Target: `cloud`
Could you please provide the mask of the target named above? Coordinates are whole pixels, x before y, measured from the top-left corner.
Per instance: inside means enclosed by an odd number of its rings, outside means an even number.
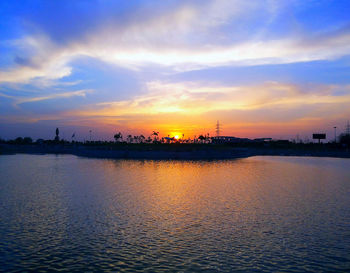
[[[225,134],[245,137],[262,136],[290,136],[297,132],[305,134],[311,130],[318,130],[328,124],[334,124],[338,120],[343,120],[350,112],[348,108],[350,101],[350,85],[296,85],[277,82],[267,82],[262,84],[246,86],[224,86],[213,83],[204,85],[200,82],[171,83],[155,81],[147,83],[148,93],[128,100],[92,104],[77,110],[65,111],[55,115],[33,116],[27,117],[31,122],[43,120],[64,120],[67,126],[83,126],[97,129],[111,135],[116,130],[135,134],[146,133],[153,128],[159,130],[164,135],[174,131],[183,132],[187,136],[191,136],[209,132],[213,134],[217,118],[222,122]]]
[[[248,19],[260,9],[273,17],[278,13],[280,6],[274,1],[267,1],[262,3],[243,1],[229,1],[222,0],[214,2],[208,1],[200,2],[192,1],[188,3],[175,6],[172,10],[162,10],[156,13],[141,7],[130,14],[125,23],[114,20],[107,21],[103,24],[99,24],[88,32],[76,39],[72,39],[63,44],[59,44],[52,40],[48,33],[36,33],[19,39],[15,42],[20,49],[33,55],[22,57],[19,53],[15,59],[17,66],[5,71],[0,71],[0,83],[17,83],[48,82],[63,78],[71,74],[73,69],[71,63],[77,58],[84,56],[95,58],[115,65],[137,70],[144,70],[150,65],[158,65],[160,73],[165,67],[174,71],[185,71],[218,66],[245,66],[267,64],[279,64],[333,59],[350,54],[350,31],[348,26],[329,31],[307,34],[300,34],[271,40],[263,37],[239,33],[239,29],[235,30],[235,24]],[[237,33],[236,40],[231,32]],[[146,10],[149,14],[141,15]],[[228,25],[229,29],[220,27]]]
[[[67,110],[54,113],[22,115],[19,113],[6,119],[1,122],[19,121],[24,122],[56,121],[60,119],[66,126],[95,128],[111,135],[116,130],[138,134],[145,134],[153,128],[159,130],[164,136],[173,131],[182,132],[187,136],[191,136],[209,132],[214,133],[215,124],[218,119],[222,122],[225,134],[245,137],[272,136],[280,136],[279,132],[285,136],[292,135],[296,132],[307,132],[324,128],[325,124],[333,124],[337,121],[345,119],[346,115],[350,115],[349,105],[350,101],[350,85],[330,85],[308,84],[301,85],[277,82],[266,82],[261,84],[224,86],[217,83],[187,82],[175,83],[169,82],[153,81],[147,83],[147,93],[125,100],[92,104],[75,110]],[[28,101],[36,101],[50,99],[54,97],[37,97]],[[63,96],[83,95],[85,91],[62,95]],[[24,100],[16,102],[24,103]]]
[[[17,106],[21,104],[26,103],[36,102],[49,100],[56,99],[69,98],[77,96],[84,97],[89,93],[93,92],[95,90],[89,89],[85,89],[83,90],[79,90],[67,92],[50,94],[49,95],[32,97],[23,97],[13,96],[2,93],[0,93],[0,96],[12,99],[14,102],[14,106]]]
[[[147,83],[148,93],[128,100],[100,103],[86,108],[73,113],[73,115],[101,117],[104,116],[153,115],[165,114],[184,115],[195,115],[199,116],[209,112],[222,111],[244,111],[264,109],[283,109],[288,112],[299,107],[312,107],[316,109],[315,105],[328,105],[330,112],[332,108],[337,109],[337,105],[342,105],[350,102],[350,85],[299,85],[274,82],[267,82],[259,85],[237,86],[221,86],[217,84],[207,85],[204,86],[200,83],[165,83],[156,81]]]

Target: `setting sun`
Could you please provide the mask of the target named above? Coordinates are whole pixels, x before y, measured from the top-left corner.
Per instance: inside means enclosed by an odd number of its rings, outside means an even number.
[[[170,137],[175,139],[176,140],[182,139],[180,138],[184,136],[183,135],[181,132],[177,131],[174,131],[170,133]]]

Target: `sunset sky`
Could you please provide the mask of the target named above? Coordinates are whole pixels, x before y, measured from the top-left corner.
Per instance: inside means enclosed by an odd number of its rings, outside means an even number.
[[[313,132],[327,132],[329,139],[334,137],[333,127],[337,126],[340,134],[350,116],[350,0],[284,0],[150,1],[57,1],[25,1],[1,0],[0,8],[0,137],[7,139],[19,136],[29,136],[33,138],[53,138],[57,126],[67,140],[75,131],[78,139],[87,139],[91,129],[94,139],[112,139],[115,133],[150,135],[154,129],[164,136],[175,133],[184,133],[186,138],[206,132],[214,136],[217,119],[222,123],[222,135],[253,138],[258,137],[289,138],[310,138]]]

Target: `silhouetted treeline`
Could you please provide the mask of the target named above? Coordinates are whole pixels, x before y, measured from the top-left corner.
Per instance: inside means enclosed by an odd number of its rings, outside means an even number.
[[[19,137],[15,138],[17,139],[5,141],[6,140],[0,140],[1,143],[16,144],[21,144],[25,145],[28,144],[32,144],[33,142],[32,138],[28,137],[23,137],[25,138]]]
[[[139,143],[124,141],[85,141],[85,142],[58,140],[49,140],[39,139],[34,142],[28,137],[22,138],[20,137],[13,140],[6,141],[2,140],[0,146],[0,154],[13,154],[18,153],[41,154],[71,154],[81,156],[104,158],[154,159],[179,159],[202,160],[242,158],[242,157],[266,155],[275,156],[313,156],[350,158],[349,147],[345,142],[349,139],[342,137],[337,143],[333,142],[323,143],[306,143],[284,140],[279,140],[259,141],[247,140],[239,142],[225,143],[221,143],[189,142],[191,143],[177,141],[166,143],[158,140],[154,140],[150,143],[145,142]]]
[[[34,141],[29,137],[18,137],[12,140],[6,140],[0,139],[0,143],[6,144],[21,145],[65,145],[70,146],[74,145],[85,146],[96,146],[125,147],[139,149],[145,149],[157,146],[172,146],[176,147],[183,146],[197,146],[202,148],[206,146],[229,147],[239,147],[268,148],[277,149],[282,148],[302,150],[309,149],[318,149],[321,147],[324,149],[341,149],[350,147],[350,135],[344,134],[339,137],[339,141],[336,144],[335,142],[321,143],[321,144],[310,142],[305,143],[301,141],[299,142],[284,140],[256,141],[253,140],[229,143],[223,143],[217,144],[213,143],[208,139],[200,137],[198,140],[175,140],[167,141],[165,138],[148,140],[147,138],[138,138],[129,136],[126,140],[122,141],[118,139],[118,141],[69,141],[61,139],[59,140],[50,140],[38,139]]]

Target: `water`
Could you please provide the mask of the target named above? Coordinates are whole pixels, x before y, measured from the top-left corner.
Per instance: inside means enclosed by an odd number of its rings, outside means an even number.
[[[82,158],[66,155],[6,155],[0,157],[0,269],[5,272],[30,270],[35,272],[59,270],[70,272],[78,271],[151,272],[158,271],[191,272],[199,271],[204,272],[299,272],[346,271],[350,269],[350,160],[345,159],[280,157],[255,157],[239,160],[209,162],[106,160]]]

